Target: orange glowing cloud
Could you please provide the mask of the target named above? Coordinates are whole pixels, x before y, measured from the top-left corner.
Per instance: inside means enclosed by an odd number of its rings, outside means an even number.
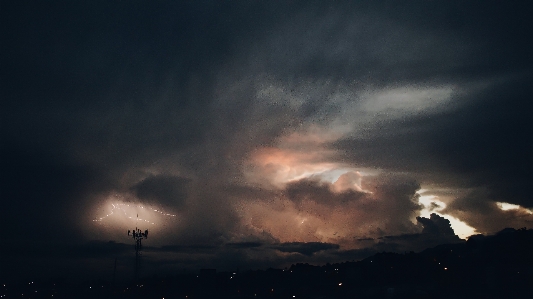
[[[247,171],[248,177],[253,181],[262,180],[266,179],[272,184],[278,186],[290,181],[296,180],[340,167],[337,163],[320,161],[324,153],[316,152],[310,152],[306,153],[298,151],[275,148],[262,148],[254,153]]]
[[[265,147],[257,149],[252,153],[245,167],[244,173],[251,182],[264,184],[266,180],[272,186],[279,187],[288,182],[323,173],[345,167],[337,162],[331,162],[332,158],[335,153],[333,150],[325,148],[324,144],[338,138],[337,134],[330,134],[316,129],[309,133],[294,133],[281,137],[276,147]]]

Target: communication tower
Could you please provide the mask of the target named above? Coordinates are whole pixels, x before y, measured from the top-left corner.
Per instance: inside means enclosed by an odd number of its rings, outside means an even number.
[[[148,230],[142,231],[136,227],[134,230],[128,230],[128,236],[131,236],[135,241],[136,258],[135,261],[135,279],[137,279],[139,265],[139,261],[141,253],[142,247],[142,241],[143,239],[147,239],[148,235]]]

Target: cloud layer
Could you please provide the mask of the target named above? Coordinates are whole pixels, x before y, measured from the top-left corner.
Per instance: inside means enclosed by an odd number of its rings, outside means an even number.
[[[129,241],[124,231],[137,225],[151,229],[150,247],[155,266],[164,268],[225,267],[269,267],[300,261],[323,262],[361,258],[379,250],[418,250],[441,243],[459,241],[446,218],[452,216],[485,234],[507,227],[531,227],[533,202],[529,193],[533,125],[529,116],[532,72],[531,45],[526,37],[532,27],[525,4],[411,1],[405,6],[388,1],[360,2],[280,1],[260,2],[228,1],[186,1],[170,4],[92,2],[88,3],[41,3],[30,6],[20,3],[6,5],[1,13],[3,43],[0,130],[2,212],[0,225],[8,230],[2,238],[36,255],[43,239],[53,248],[90,247],[119,248]],[[426,207],[419,202],[421,191],[438,199],[437,215],[419,217]],[[503,211],[497,202],[519,205],[518,209]],[[82,264],[88,257],[75,254]]]

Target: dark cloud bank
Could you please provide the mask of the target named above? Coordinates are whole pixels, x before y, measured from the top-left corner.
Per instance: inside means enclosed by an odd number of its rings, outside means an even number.
[[[125,261],[119,271],[131,270],[132,247],[110,226],[96,226],[92,221],[110,196],[117,193],[127,202],[164,207],[178,215],[176,222],[166,222],[152,245],[146,244],[146,272],[206,267],[231,268],[281,267],[296,262],[324,263],[363,258],[377,252],[418,250],[444,243],[460,242],[445,216],[417,217],[423,208],[418,201],[420,188],[430,189],[447,204],[441,212],[458,218],[482,233],[493,233],[505,227],[531,227],[533,202],[529,189],[532,180],[531,55],[531,11],[527,2],[448,1],[444,2],[411,1],[401,4],[390,1],[272,1],[84,2],[57,1],[36,3],[21,1],[1,4],[0,175],[2,244],[0,254],[3,276],[58,275],[80,272],[106,275],[115,256]],[[282,137],[312,133],[317,127],[327,133],[319,136],[321,149],[329,154],[306,158],[313,163],[336,163],[344,168],[370,170],[359,177],[344,178],[349,184],[337,191],[334,183],[313,177],[298,177],[281,185],[268,184],[268,176],[252,182],[244,170],[258,149],[282,147]],[[300,144],[300,155],[314,153],[313,142]],[[255,173],[277,174],[271,163],[264,169],[251,165]],[[520,205],[520,209],[501,210],[497,201]]]

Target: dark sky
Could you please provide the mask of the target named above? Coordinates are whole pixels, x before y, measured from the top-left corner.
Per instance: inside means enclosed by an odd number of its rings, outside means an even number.
[[[143,272],[149,274],[210,267],[227,270],[286,266],[296,262],[321,263],[360,259],[378,251],[419,250],[479,233],[490,234],[507,227],[533,227],[533,198],[529,191],[533,181],[533,109],[532,11],[527,1],[311,1],[9,1],[0,2],[0,122],[1,279],[35,276],[97,276],[109,278],[116,257],[120,277],[129,277],[134,249],[126,230],[137,227],[151,231],[145,246]]]

